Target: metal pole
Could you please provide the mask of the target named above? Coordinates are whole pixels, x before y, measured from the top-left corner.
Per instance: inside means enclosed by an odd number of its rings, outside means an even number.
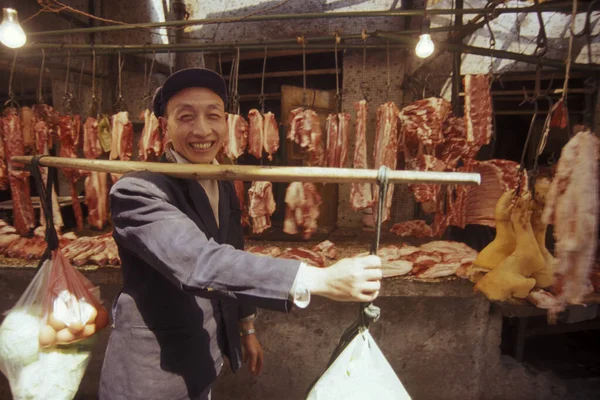
[[[426,10],[394,10],[392,11],[364,11],[323,13],[284,14],[254,15],[246,17],[211,18],[191,20],[144,23],[135,24],[113,25],[89,28],[81,28],[40,32],[32,32],[27,35],[31,38],[82,33],[93,33],[166,27],[174,27],[241,22],[276,21],[310,19],[321,19],[367,17],[389,17],[412,16],[423,16]],[[517,13],[562,11],[570,9],[572,4],[569,0],[545,5],[537,5],[521,8],[506,8],[502,9],[486,8],[473,8],[460,10],[450,9],[439,9],[427,10],[427,15],[444,15],[494,13],[498,14]]]
[[[561,60],[543,58],[501,50],[492,50],[485,48],[472,46],[461,44],[456,44],[436,41],[436,46],[450,52],[466,53],[484,56],[490,56],[502,59],[509,59],[523,62],[531,64],[546,66],[559,69],[565,69],[565,63]],[[397,43],[405,44],[410,47],[414,47],[418,40],[399,35],[387,33],[376,33],[375,35],[380,38],[394,41]],[[600,66],[596,64],[589,65],[587,64],[572,64],[571,68],[576,70],[592,72],[600,70]]]
[[[273,167],[241,165],[179,164],[152,162],[101,160],[91,160],[85,159],[45,156],[39,159],[39,164],[46,167],[71,168],[112,173],[125,173],[135,171],[147,171],[161,173],[179,178],[256,181],[289,182],[293,181],[323,183],[340,183],[377,182],[379,170],[363,169],[310,167]],[[456,184],[477,185],[481,184],[481,177],[479,173],[444,172],[424,171],[388,171],[388,183],[406,184],[419,183]],[[31,164],[33,156],[14,156],[11,162]]]
[[[462,110],[461,103],[459,98],[459,94],[461,82],[461,61],[462,53],[455,52],[453,56],[453,65],[452,88],[452,94],[451,101],[454,115],[458,117],[462,116]],[[458,14],[454,16],[455,20],[454,26],[456,30],[462,29],[463,22],[462,19],[462,15]],[[463,9],[463,0],[456,0],[456,9],[458,10]],[[462,44],[462,40],[460,37],[456,39],[457,44]]]

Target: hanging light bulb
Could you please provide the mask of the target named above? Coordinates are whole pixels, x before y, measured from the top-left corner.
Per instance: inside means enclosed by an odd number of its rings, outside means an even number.
[[[20,48],[26,43],[26,35],[18,21],[17,11],[12,8],[3,8],[3,20],[0,26],[0,41],[6,46],[12,48]]]
[[[419,38],[419,41],[416,46],[415,51],[416,55],[421,58],[426,58],[432,55],[433,51],[434,51],[435,47],[430,35],[430,22],[428,18],[424,18],[422,26],[422,32]]]

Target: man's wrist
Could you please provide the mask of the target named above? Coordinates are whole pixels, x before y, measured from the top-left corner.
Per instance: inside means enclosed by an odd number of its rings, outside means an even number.
[[[256,329],[255,328],[252,328],[248,329],[240,329],[240,336],[243,337],[252,335],[256,333]]]

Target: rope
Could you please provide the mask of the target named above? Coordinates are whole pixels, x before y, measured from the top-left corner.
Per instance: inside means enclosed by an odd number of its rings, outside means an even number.
[[[45,188],[41,173],[39,160],[47,155],[40,155],[32,158],[33,174],[35,184],[38,192],[46,223],[45,239],[47,246],[45,251],[41,258],[37,268],[39,269],[46,260],[50,258],[52,251],[56,250],[59,246],[58,235],[55,228],[53,220],[52,196],[54,181],[54,174],[48,173],[47,181]]]
[[[68,52],[67,61],[67,65],[66,69],[67,69],[65,81],[65,90],[63,98],[63,106],[67,114],[71,114],[72,113],[71,108],[71,101],[73,96],[72,95],[69,91],[70,77],[70,70],[71,54],[69,50]]]
[[[124,58],[121,53],[122,52],[118,52],[118,90],[117,88],[118,95],[115,107],[117,112],[118,112],[122,111],[122,107],[123,105],[124,99],[122,95],[122,71],[124,64]]]
[[[42,47],[42,60],[40,68],[39,80],[38,87],[37,100],[39,104],[44,104],[44,101],[42,93],[42,87],[43,77],[45,62],[45,51]]]
[[[83,74],[85,67],[85,58],[82,62],[80,73],[78,88],[78,98],[77,96],[78,101],[78,103],[77,101],[79,111],[81,112],[81,107],[80,105],[82,101],[82,86]]]
[[[567,94],[570,75],[570,72],[573,55],[573,45],[575,34],[574,30],[577,10],[577,0],[573,0],[571,20],[569,31],[570,32],[569,39],[568,53],[566,63],[565,78],[564,80],[563,91],[561,99],[563,101],[566,119],[567,119],[567,127],[570,137],[571,135],[571,130],[569,121],[569,117],[567,103]]]
[[[266,71],[267,53],[267,48],[265,45],[264,51],[264,55],[262,71],[261,82],[261,91],[259,97],[259,103],[261,106],[261,114],[265,114],[265,104],[264,87],[265,75]]]
[[[340,41],[340,38],[336,31],[335,37],[334,50],[335,64],[336,86],[336,92],[335,97],[337,110],[341,113],[342,112],[341,103],[341,98],[339,86],[338,59],[338,47],[337,47]]]
[[[367,85],[365,80],[366,60],[366,43],[367,35],[366,30],[363,30],[361,34],[362,35],[363,43],[363,64],[361,74],[361,80],[360,87],[362,94],[364,100],[368,102],[370,100],[368,97],[368,90]]]
[[[538,100],[536,97],[532,102],[534,106],[534,113],[531,120],[530,125],[524,146],[520,161],[520,165],[518,173],[518,182],[517,189],[515,195],[518,196],[520,195],[522,188],[522,177],[524,173],[525,169],[525,158],[528,148],[529,143],[532,135],[535,122],[538,112]]]
[[[98,116],[99,110],[97,110],[96,86],[96,61],[95,50],[92,50],[92,101],[90,114],[93,116],[95,115]]]
[[[5,107],[8,105],[14,106],[16,105],[18,109],[18,105],[14,99],[14,93],[12,89],[12,84],[14,75],[14,71],[18,55],[18,51],[15,51],[11,68],[10,73],[8,89],[8,94],[9,98],[7,102],[5,103]]]
[[[390,56],[389,45],[389,41],[387,41],[386,44],[386,56],[387,76],[386,93],[385,98],[385,102],[389,101],[389,96],[391,87],[390,74]]]
[[[300,42],[302,46],[303,64],[303,104],[306,104],[307,100],[306,89],[306,47],[305,49],[306,42],[304,38],[304,36],[301,36],[297,38],[298,42]]]
[[[205,62],[204,51],[203,49],[201,52],[201,66],[204,70],[206,67]]]

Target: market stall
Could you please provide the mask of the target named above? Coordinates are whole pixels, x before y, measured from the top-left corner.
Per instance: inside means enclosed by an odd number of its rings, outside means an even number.
[[[343,258],[372,253],[381,256],[385,283],[379,301],[383,316],[371,332],[413,398],[493,398],[501,391],[501,382],[512,379],[510,393],[534,393],[535,386],[563,394],[549,376],[507,369],[501,364],[499,349],[503,317],[522,317],[515,355],[521,361],[525,337],[543,329],[527,327],[527,316],[548,314],[548,327],[583,322],[595,326],[600,289],[600,268],[596,254],[598,224],[597,124],[593,113],[595,89],[574,87],[571,81],[589,79],[598,71],[591,45],[594,2],[538,2],[521,6],[494,0],[479,8],[463,8],[463,2],[429,2],[424,9],[375,10],[242,15],[234,17],[150,18],[145,22],[49,29],[28,33],[29,43],[18,51],[0,49],[8,79],[0,126],[0,250],[0,286],[11,295],[0,304],[5,311],[33,277],[40,259],[47,257],[50,211],[58,245],[70,263],[100,287],[105,307],[119,291],[121,259],[112,232],[108,192],[124,173],[147,170],[186,179],[233,180],[246,239],[245,250],[263,256],[298,260],[324,269]],[[272,379],[264,386],[245,375],[226,375],[215,389],[224,396],[258,398],[300,398],[322,371],[342,331],[354,317],[355,308],[320,300],[308,312],[312,322],[265,311],[258,322],[270,360],[266,375],[277,376],[284,364],[286,379]],[[168,140],[150,106],[153,92],[168,74],[184,66],[183,57],[196,57],[187,63],[219,71],[228,81],[227,138],[217,157],[219,166],[160,163]],[[221,25],[283,28],[290,21],[320,26],[303,33],[206,41],[181,39],[184,31]],[[538,22],[534,52],[495,47],[501,36],[494,19],[521,15]],[[451,54],[444,87],[421,79],[419,68],[397,55],[416,48],[417,57],[428,59],[435,52]],[[551,12],[570,19],[566,60],[547,55]],[[503,75],[495,64],[505,61],[534,66],[527,88],[501,89]],[[508,145],[516,158],[499,151],[510,112],[501,101],[524,105],[512,128],[525,134]],[[19,94],[21,63],[35,67],[34,100]],[[86,396],[93,396],[102,359],[92,359],[81,387]],[[137,31],[154,33],[166,28],[172,41],[146,43],[125,36]],[[376,21],[362,25],[348,22],[328,34],[318,34],[324,21]],[[575,57],[574,43],[587,34],[588,57]],[[63,41],[78,35],[99,35],[94,43]],[[561,73],[562,88],[552,88],[551,72]],[[585,97],[585,116],[577,111],[578,94]],[[486,35],[466,44],[460,39],[483,31]],[[386,29],[404,17],[407,29]],[[467,385],[458,385],[466,367],[471,377]],[[578,15],[587,21],[578,35],[575,22]],[[98,333],[101,354],[109,330]],[[465,66],[467,55],[487,61]],[[51,67],[53,77],[46,72],[55,60],[62,60],[62,69]],[[367,55],[378,57],[376,66],[367,63]],[[61,13],[54,3],[45,11]],[[583,305],[588,312],[575,317]],[[46,209],[42,196],[48,189]]]

